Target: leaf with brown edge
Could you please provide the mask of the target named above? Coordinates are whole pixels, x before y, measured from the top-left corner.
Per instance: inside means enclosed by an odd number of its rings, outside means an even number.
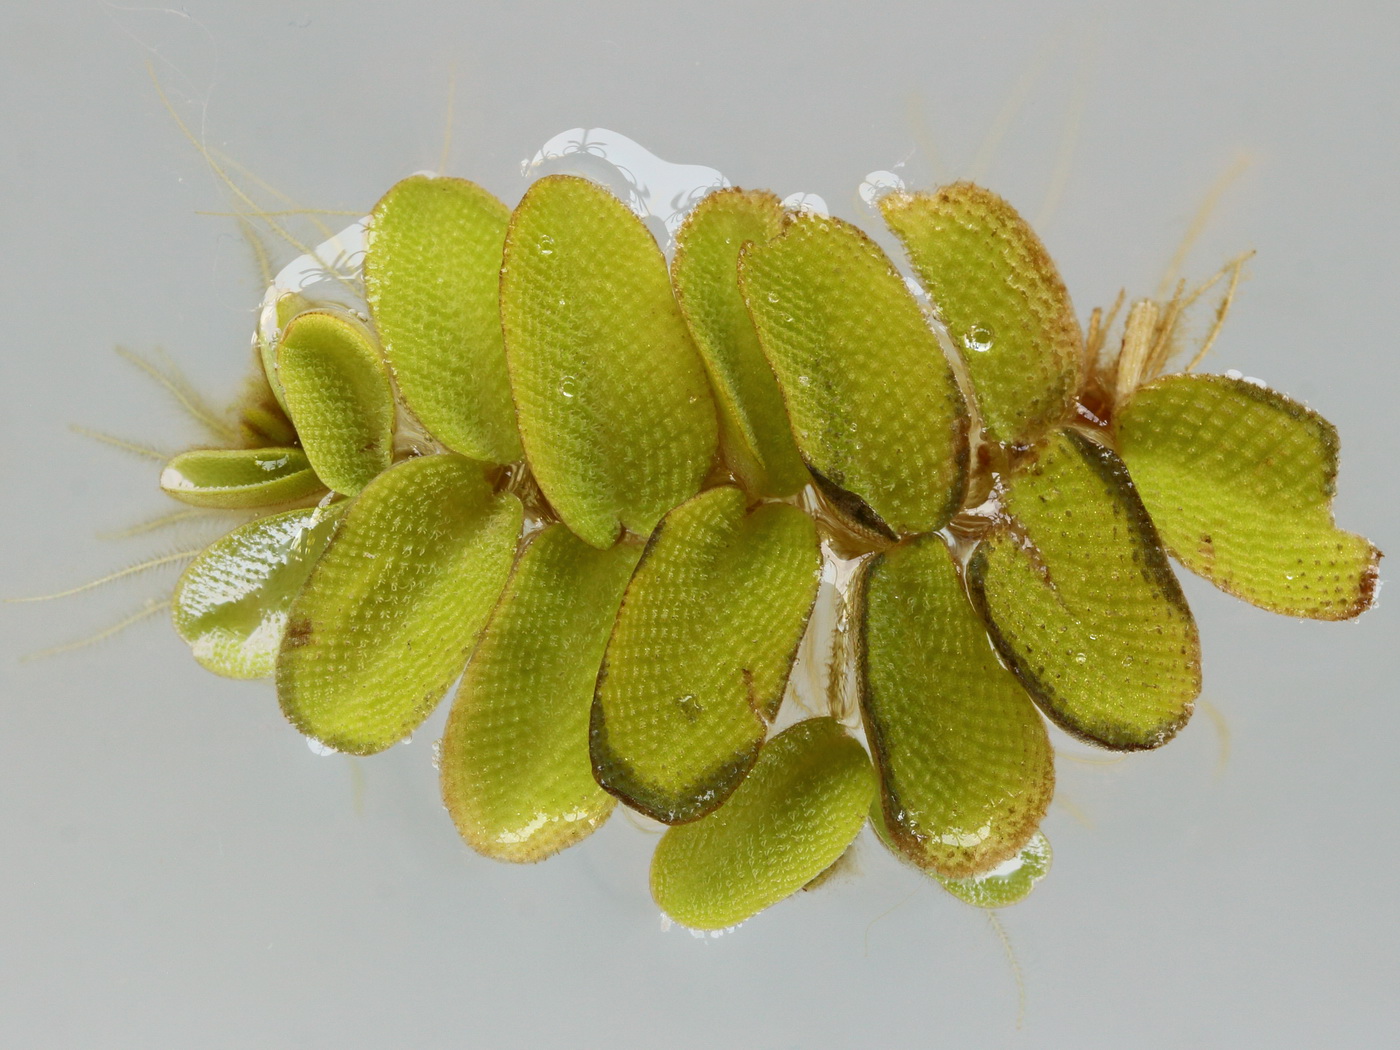
[[[507,579],[522,521],[521,503],[510,493],[493,493],[481,465],[451,453],[405,460],[376,477],[352,502],[336,533],[291,609],[276,668],[277,693],[285,715],[301,732],[339,751],[365,755],[381,751],[408,736],[431,712],[461,670]]]
[[[745,243],[764,244],[781,233],[784,212],[776,194],[729,188],[712,192],[699,203],[678,232],[671,270],[676,296],[710,376],[719,416],[721,453],[746,489],[756,496],[786,497],[800,490],[810,479],[793,439],[782,395],[766,360],[738,284],[738,256]]]
[[[1024,445],[1068,416],[1078,389],[1082,367],[1083,337],[1063,282],[1054,263],[1034,231],[1003,198],[970,182],[957,182],[931,192],[888,194],[879,203],[887,224],[902,241],[914,269],[933,302],[963,360],[972,383],[985,432],[993,441]]]
[[[1336,528],[1332,514],[1339,445],[1336,428],[1316,413],[1281,394],[1242,379],[1216,375],[1179,374],[1163,377],[1138,389],[1113,421],[1118,448],[1168,549],[1184,565],[1226,591],[1263,608],[1283,614],[1327,620],[1351,619],[1373,603],[1381,552],[1361,536]]]
[[[1200,688],[1200,655],[1197,628],[1150,520],[1121,460],[1110,450],[1074,430],[1058,430],[1011,479],[1003,503],[1009,517],[982,540],[967,567],[968,590],[985,618],[998,650],[1046,714],[1071,733],[1110,748],[1128,750],[1158,747],[1172,737],[1189,717]]]
[[[840,858],[864,824],[876,785],[866,751],[833,719],[822,716],[797,723],[766,744],[751,775],[720,809],[694,822],[667,830],[658,845],[651,864],[651,887],[654,900],[669,917],[691,929],[720,929],[737,924],[806,886]]]
[[[999,662],[980,617],[969,603],[957,565],[940,535],[913,539],[874,557],[862,574],[859,586],[858,682],[864,724],[881,781],[883,812],[894,846],[918,866],[946,878],[964,879],[986,871],[1015,855],[1035,833],[1053,795],[1053,756],[1043,720],[1021,683]]]
[[[937,530],[948,522],[963,500],[969,458],[967,406],[948,363],[916,300],[884,252],[859,229],[838,219],[808,214],[792,218],[783,235],[767,244],[746,247],[739,260],[740,283],[767,358],[782,391],[798,447],[819,482],[838,503],[850,499],[865,507],[860,525],[891,537]]]
[[[746,512],[744,495],[735,487],[711,489],[675,509],[658,525],[629,584],[607,648],[592,709],[590,744],[595,777],[606,790],[648,815],[671,825],[693,820],[715,809],[734,791],[756,760],[770,721],[776,716],[819,583],[820,556],[814,522],[794,506],[769,502]]]
[[[526,457],[539,487],[562,520],[578,535],[597,548],[611,547],[624,529],[645,537],[667,511],[697,493],[711,468],[717,444],[717,422],[708,377],[674,298],[664,257],[650,232],[626,206],[603,187],[574,176],[547,176],[532,185],[513,213],[506,239],[500,290],[505,349]]]
[[[501,861],[530,862],[541,860],[589,835],[607,819],[616,802],[594,782],[589,752],[589,717],[598,670],[627,583],[642,551],[639,544],[621,544],[601,552],[579,539],[558,522],[529,538],[463,677],[441,742],[440,767],[443,800],[463,839],[477,851]]]

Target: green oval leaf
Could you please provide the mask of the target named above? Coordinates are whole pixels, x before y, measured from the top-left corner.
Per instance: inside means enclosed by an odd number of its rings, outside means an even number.
[[[757,496],[785,497],[798,492],[810,479],[794,442],[781,392],[759,344],[758,337],[738,285],[738,256],[745,243],[763,244],[780,234],[784,215],[780,201],[773,193],[729,188],[710,193],[696,207],[678,232],[671,270],[676,296],[708,371],[719,415],[721,452],[745,488]]]
[[[337,314],[319,310],[300,313],[285,328],[277,349],[277,372],[292,421],[314,471],[332,490],[349,495],[357,494],[371,479],[391,465],[395,412],[392,389],[379,351],[361,326]]]
[[[947,523],[962,502],[968,465],[967,409],[952,372],[918,304],[885,254],[862,231],[840,220],[809,214],[792,218],[784,235],[766,244],[746,247],[739,260],[740,283],[766,356],[782,390],[797,445],[820,485],[841,501],[857,500],[856,519],[889,536],[934,531]]]
[[[375,478],[353,502],[337,533],[292,606],[276,669],[279,700],[287,717],[301,732],[339,751],[361,754],[379,752],[409,735],[433,709],[462,667],[505,583],[522,520],[521,503],[510,493],[493,494],[480,464],[447,454],[406,460]]]
[[[1066,289],[1051,258],[1031,228],[1003,198],[974,184],[959,181],[931,193],[893,193],[881,198],[880,206],[888,225],[900,239],[922,284],[928,290],[971,379],[985,433],[999,443],[1025,444],[1067,417],[1079,386],[1082,367],[1083,337]]]
[[[501,313],[508,362],[525,454],[541,490],[567,526],[595,547],[610,547],[624,528],[645,537],[665,512],[696,493],[710,469],[716,448],[716,416],[704,369],[674,299],[664,258],[644,224],[606,189],[580,178],[551,175],[532,184],[511,218],[501,279]]]
[[[987,870],[1015,855],[1034,835],[1054,792],[1053,756],[1044,723],[1024,688],[1000,663],[981,620],[968,601],[957,566],[941,536],[916,538],[875,557],[861,578],[859,597],[858,676],[863,721],[881,779],[883,813],[895,846],[920,867],[948,878],[965,878]]]
[[[832,865],[844,852],[860,830],[877,786],[866,751],[831,718],[816,718],[797,723],[767,743],[751,774],[722,808],[693,823],[669,829],[658,844],[651,864],[651,889],[658,906],[675,921],[693,929],[720,929],[737,924],[797,891]]]
[[[725,486],[701,494],[669,513],[654,532],[628,589],[608,645],[592,711],[591,746],[594,774],[605,789],[650,816],[670,824],[693,820],[718,807],[736,788],[756,760],[769,723],[776,715],[819,582],[820,556],[814,522],[790,504],[763,504],[746,514],[741,491]]]
[[[984,614],[999,651],[1044,711],[1067,731],[1108,747],[1125,750],[1160,747],[1186,723],[1200,688],[1200,655],[1196,626],[1148,516],[1121,461],[1112,451],[1071,430],[1059,431],[1012,479],[1004,503],[1010,517],[981,542],[968,567],[968,588]]]
[[[527,544],[469,664],[446,727],[440,754],[443,799],[461,835],[475,850],[499,860],[536,862],[586,837],[606,820],[616,801],[594,781],[589,753],[589,715],[598,671],[624,589],[642,551],[639,545],[620,544],[602,552],[581,541],[560,523],[535,535]]]
[[[366,296],[390,366],[405,402],[432,435],[453,451],[488,463],[508,463],[522,456],[503,347],[499,301],[499,281],[509,210],[488,191],[464,179],[415,175],[398,182],[375,206],[369,226],[364,272]]]
[[[265,517],[236,528],[206,548],[187,567],[173,591],[172,610],[175,629],[190,646],[196,660],[207,669],[230,678],[248,679],[271,676],[287,621],[288,610],[331,537],[347,504],[343,502],[323,507],[298,509]]]
[[[294,448],[261,448],[257,449],[196,449],[175,456],[163,469],[159,482],[164,492],[181,501],[195,506],[228,509],[261,508],[298,500],[323,491],[324,487],[302,450]]]
[[[1371,607],[1374,597],[1381,552],[1362,537],[1336,528],[1332,515],[1339,445],[1336,429],[1321,416],[1289,398],[1245,380],[1225,376],[1180,374],[1163,377],[1138,389],[1114,421],[1119,450],[1169,551],[1187,567],[1226,591],[1263,608],[1288,615],[1334,620],[1351,618]]]

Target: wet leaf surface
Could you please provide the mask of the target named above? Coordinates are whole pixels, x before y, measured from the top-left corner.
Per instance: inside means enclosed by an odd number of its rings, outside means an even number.
[[[298,509],[265,517],[236,528],[202,551],[181,575],[171,600],[175,629],[190,646],[195,659],[206,668],[225,677],[245,679],[271,676],[292,604],[333,533],[348,504],[341,502],[327,507]]]
[[[182,502],[196,506],[224,509],[243,509],[267,507],[308,497],[325,489],[302,450],[295,448],[263,448],[259,449],[196,449],[174,456],[163,469],[160,480],[162,490]]]
[[[545,497],[574,532],[599,549],[613,545],[623,528],[645,537],[663,514],[698,491],[714,460],[718,426],[705,370],[674,298],[664,257],[644,224],[606,189],[581,178],[551,175],[533,184],[511,217],[501,281],[501,312],[507,358],[526,457]]]
[[[971,183],[958,182],[932,192],[889,194],[879,202],[887,223],[903,243],[919,280],[930,294],[971,379],[986,432],[994,441],[1024,444],[1068,415],[1080,381],[1082,335],[1063,281],[1039,238],[1004,198]]]

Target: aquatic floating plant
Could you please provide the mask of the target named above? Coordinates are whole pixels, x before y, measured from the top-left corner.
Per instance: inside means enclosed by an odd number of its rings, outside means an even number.
[[[467,180],[416,175],[392,187],[368,218],[363,273],[349,304],[304,291],[273,296],[257,341],[257,391],[243,402],[240,446],[182,452],[160,477],[168,495],[198,507],[257,509],[261,515],[209,546],[184,572],[173,597],[175,624],[203,666],[230,677],[272,676],[291,724],[328,749],[370,755],[409,737],[460,678],[439,755],[443,800],[465,841],[490,858],[536,862],[587,837],[620,802],[669,826],[652,862],[652,894],[668,916],[699,930],[731,926],[819,878],[869,821],[889,849],[971,903],[993,908],[1020,900],[1049,869],[1050,848],[1038,829],[1054,791],[1053,751],[1042,715],[1078,737],[1117,751],[1160,747],[1186,724],[1201,685],[1198,634],[1167,555],[1245,601],[1290,615],[1337,620],[1359,615],[1373,600],[1380,551],[1331,520],[1338,446],[1334,427],[1299,403],[1241,377],[1165,372],[1187,297],[1132,305],[1118,347],[1107,347],[1114,313],[1093,312],[1086,337],[1045,247],[1006,201],[971,183],[883,195],[878,204],[927,296],[918,294],[865,232],[832,216],[786,208],[772,193],[716,188],[679,225],[671,264],[641,220],[603,186],[558,174],[535,181],[514,211]],[[793,675],[825,663],[830,711],[789,725]],[[813,606],[839,576],[837,628],[820,630]]]

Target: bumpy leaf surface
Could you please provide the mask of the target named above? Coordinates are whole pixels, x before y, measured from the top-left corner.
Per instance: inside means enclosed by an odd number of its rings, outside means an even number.
[[[943,887],[950,893],[969,904],[986,909],[997,909],[1017,903],[1027,897],[1038,882],[1048,874],[1052,859],[1052,852],[1049,841],[1038,831],[1016,855],[986,873],[962,879],[938,878]]]
[[[891,535],[934,531],[948,522],[963,498],[968,461],[967,410],[951,369],[912,294],[885,254],[859,229],[834,218],[806,214],[792,219],[782,237],[744,250],[739,263],[740,283],[764,350],[784,396],[796,441],[805,460],[827,490],[850,495],[863,506],[856,516],[865,524]]]
[[[1320,416],[1287,397],[1247,381],[1224,376],[1179,374],[1163,377],[1137,390],[1115,419],[1118,448],[1167,547],[1185,565],[1226,591],[1264,608],[1290,615],[1337,621],[1355,616],[1372,605],[1381,553],[1363,537],[1336,528],[1332,515],[1339,444],[1335,428]]]
[[[408,459],[380,475],[357,496],[291,610],[276,669],[278,695],[284,712],[299,731],[337,750],[359,754],[379,752],[409,735],[433,709],[462,667],[505,583],[522,522],[522,505],[510,493],[493,494],[480,465],[453,454]]]
[[[309,460],[318,477],[334,491],[353,496],[391,464],[395,415],[393,394],[380,352],[359,324],[327,310],[300,313],[286,327],[277,349],[277,371],[290,417]]]
[[[715,411],[705,371],[676,303],[662,253],[643,223],[606,189],[577,177],[549,176],[532,184],[510,219],[501,282],[501,311],[507,359],[526,457],[544,495],[573,532],[598,548],[611,546],[624,528],[645,537],[663,514],[697,492],[713,462],[718,437]]]
[[[499,279],[509,209],[486,190],[464,179],[414,175],[397,183],[376,205],[370,223],[364,274],[367,299],[390,366],[405,402],[427,429],[449,449],[485,462],[502,463],[518,460],[522,454],[502,342],[499,301]]]
[[[732,793],[755,762],[769,722],[775,717],[819,585],[820,557],[814,522],[790,504],[763,504],[746,514],[743,493],[724,486],[701,494],[670,513],[657,528],[627,589],[608,647],[592,712],[591,749],[595,775],[602,786],[642,812],[670,824],[692,820],[716,808]]]
[[[175,456],[163,469],[159,482],[164,492],[181,501],[195,506],[225,509],[244,509],[266,507],[301,499],[324,490],[324,486],[313,470],[304,452],[296,448],[261,448],[257,449],[196,449]]]
[[[720,446],[726,460],[748,491],[759,496],[789,497],[810,479],[793,440],[782,395],[764,355],[738,284],[738,255],[744,243],[764,244],[782,231],[783,210],[777,196],[765,191],[744,191],[736,188],[716,191],[703,199],[679,231],[671,270],[677,298],[709,372],[720,420]]]
[[[950,551],[939,535],[915,539],[875,557],[863,576],[858,660],[861,705],[867,733],[881,778],[884,816],[896,846],[917,865],[946,877],[965,878],[987,870],[1016,854],[1035,832],[1054,792],[1053,758],[1044,723],[1022,685],[998,660],[980,618],[969,603]]]
[[[1045,712],[1068,731],[1105,746],[1124,750],[1156,747],[1168,740],[1188,719],[1201,685],[1197,628],[1146,512],[1121,461],[1112,451],[1071,430],[1058,431],[1012,479],[1004,503],[1010,518],[984,539],[968,565],[968,587],[983,611],[999,651]]]
[[[723,807],[693,823],[669,829],[658,844],[651,866],[652,897],[669,917],[693,929],[718,929],[737,924],[803,887],[837,861],[860,830],[877,786],[866,751],[831,718],[817,718],[797,723],[767,743],[752,773]]]
[[[879,202],[887,223],[904,244],[915,271],[926,288],[963,359],[974,388],[985,431],[994,441],[1023,444],[1066,417],[1079,387],[1083,337],[1066,289],[1051,258],[1031,228],[1003,198],[972,183],[960,182],[931,193],[893,193]]]
[[[968,904],[987,909],[996,909],[1009,906],[1023,900],[1049,872],[1053,856],[1050,843],[1043,833],[1037,831],[1017,853],[984,873],[963,878],[949,878],[932,871],[925,871],[948,892]],[[914,866],[914,862],[895,842],[881,810],[875,806],[870,814],[871,824],[882,844],[901,860]]]
[[[528,543],[469,664],[446,727],[440,757],[443,798],[463,838],[479,852],[498,859],[521,862],[538,861],[586,837],[608,817],[616,801],[594,781],[589,752],[589,716],[598,671],[624,589],[641,552],[640,545],[621,544],[601,552],[578,539],[561,523],[536,534]]]
[[[287,621],[288,610],[330,538],[348,504],[341,502],[327,507],[298,509],[265,517],[239,527],[214,542],[194,559],[177,582],[172,599],[172,614],[176,630],[189,645],[196,660],[207,669],[229,678],[257,678],[271,675]]]

